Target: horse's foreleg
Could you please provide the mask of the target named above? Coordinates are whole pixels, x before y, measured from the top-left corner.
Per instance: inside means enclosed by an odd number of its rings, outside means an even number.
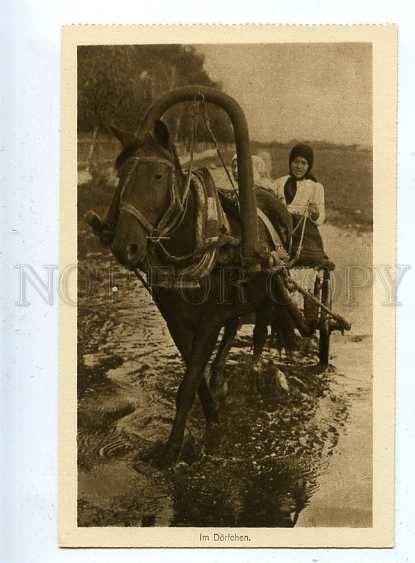
[[[169,328],[172,337],[187,367],[190,361],[192,352],[192,346],[194,338],[194,332],[190,330],[185,330],[183,326],[176,326],[170,323]],[[199,383],[198,394],[205,417],[208,422],[218,422],[217,406],[204,376]]]
[[[219,419],[218,416],[217,404],[212,394],[208,384],[203,373],[198,389],[198,396],[202,406],[203,412],[208,423],[213,422],[218,422]]]
[[[259,308],[256,312],[256,318],[253,333],[253,363],[255,367],[260,361],[263,349],[265,345],[268,334],[268,326],[270,319],[268,308],[272,306],[268,304],[267,308],[263,307]]]
[[[193,343],[191,356],[187,364],[187,369],[184,377],[179,387],[176,398],[176,413],[171,432],[166,447],[162,461],[162,465],[169,465],[175,462],[179,456],[182,445],[187,416],[192,406],[196,392],[202,383],[201,392],[203,397],[204,389],[202,381],[204,377],[204,369],[209,359],[218,337],[220,326],[216,325],[210,326],[205,324],[196,334]]]
[[[224,333],[217,353],[212,363],[211,368],[210,386],[215,395],[217,396],[226,394],[226,383],[223,372],[227,356],[231,348],[240,325],[239,318],[229,320],[225,325]]]
[[[262,391],[264,384],[264,367],[261,362],[261,358],[268,334],[268,327],[270,320],[272,309],[272,304],[267,302],[267,303],[258,308],[256,312],[256,319],[253,334],[253,357],[252,372],[253,377],[249,380],[253,390]]]

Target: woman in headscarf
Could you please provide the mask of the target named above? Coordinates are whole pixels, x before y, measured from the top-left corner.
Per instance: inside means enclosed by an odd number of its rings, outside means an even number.
[[[325,215],[324,189],[311,172],[314,160],[313,148],[305,144],[297,144],[291,150],[289,156],[289,174],[277,179],[273,188],[278,198],[285,204],[293,219],[293,230],[291,255],[295,256],[301,244],[299,258],[296,264],[309,266],[326,265],[330,264],[324,250],[324,246],[319,231],[318,226],[324,223]]]

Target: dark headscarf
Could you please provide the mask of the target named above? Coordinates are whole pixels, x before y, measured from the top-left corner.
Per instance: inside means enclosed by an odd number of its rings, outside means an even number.
[[[308,145],[304,144],[296,144],[291,150],[289,156],[289,170],[290,174],[284,186],[284,191],[285,199],[288,206],[293,200],[296,194],[297,190],[297,178],[291,174],[291,162],[299,156],[303,157],[307,161],[309,166],[307,171],[303,178],[310,179],[317,182],[317,180],[311,172],[314,160],[314,156],[312,148]]]

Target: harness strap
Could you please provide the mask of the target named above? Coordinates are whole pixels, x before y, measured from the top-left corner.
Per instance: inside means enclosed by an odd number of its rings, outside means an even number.
[[[190,161],[187,173],[186,183],[183,195],[183,202],[185,202],[189,193],[191,183],[193,168],[194,148],[196,132],[196,124],[194,120],[192,122],[192,130],[190,148]]]
[[[173,169],[175,168],[174,164],[166,158],[162,158],[153,156],[137,156],[139,155],[130,157],[128,159],[136,162],[151,162],[160,163]]]
[[[160,220],[156,228],[157,231],[165,232],[166,234],[171,231],[182,217],[185,211],[186,207],[186,200],[181,201],[177,192],[175,188],[175,179],[173,174],[170,186],[170,201],[169,206]]]
[[[155,229],[153,226],[137,208],[131,204],[127,203],[121,203],[120,208],[119,207],[120,212],[124,212],[129,214],[133,216],[141,225],[147,232],[152,233]]]

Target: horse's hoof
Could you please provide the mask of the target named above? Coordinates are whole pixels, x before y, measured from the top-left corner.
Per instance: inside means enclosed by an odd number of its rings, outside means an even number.
[[[174,451],[172,451],[166,446],[162,452],[155,461],[155,465],[158,469],[163,470],[168,469],[174,467],[178,460],[179,454]]]
[[[211,392],[215,401],[219,402],[223,401],[226,397],[228,393],[228,384],[226,380],[225,380],[220,383],[214,382],[213,383],[211,379],[210,388]]]
[[[184,442],[181,452],[181,459],[189,466],[196,462],[200,460],[202,456],[202,452],[200,446],[196,443],[195,443],[193,439],[189,438]]]
[[[141,463],[145,463],[153,466],[159,469],[164,469],[174,464],[177,459],[178,455],[174,456],[168,449],[164,442],[160,441],[155,441],[157,442],[151,444],[147,447],[139,452],[137,456],[137,463],[141,465]]]
[[[270,396],[275,395],[289,394],[290,390],[289,385],[285,374],[276,367],[272,369],[268,368],[268,370],[262,373],[257,374],[255,379],[257,392],[261,394]]]
[[[277,368],[275,368],[275,371],[273,375],[273,383],[277,388],[283,392],[288,394],[290,391],[290,389],[287,378],[283,372]]]
[[[261,360],[257,360],[252,363],[252,365],[251,369],[254,374],[256,374],[260,373],[263,368],[263,364],[262,364]]]
[[[218,448],[220,444],[221,440],[220,426],[219,422],[210,421],[207,425],[206,430],[205,443],[205,447],[206,453],[212,452]]]
[[[256,373],[254,379],[254,387],[253,391],[259,394],[263,394],[266,386],[265,376],[261,373]]]
[[[144,446],[137,454],[137,460],[144,462],[151,462],[157,455],[163,447],[165,445],[160,441],[156,441]]]

